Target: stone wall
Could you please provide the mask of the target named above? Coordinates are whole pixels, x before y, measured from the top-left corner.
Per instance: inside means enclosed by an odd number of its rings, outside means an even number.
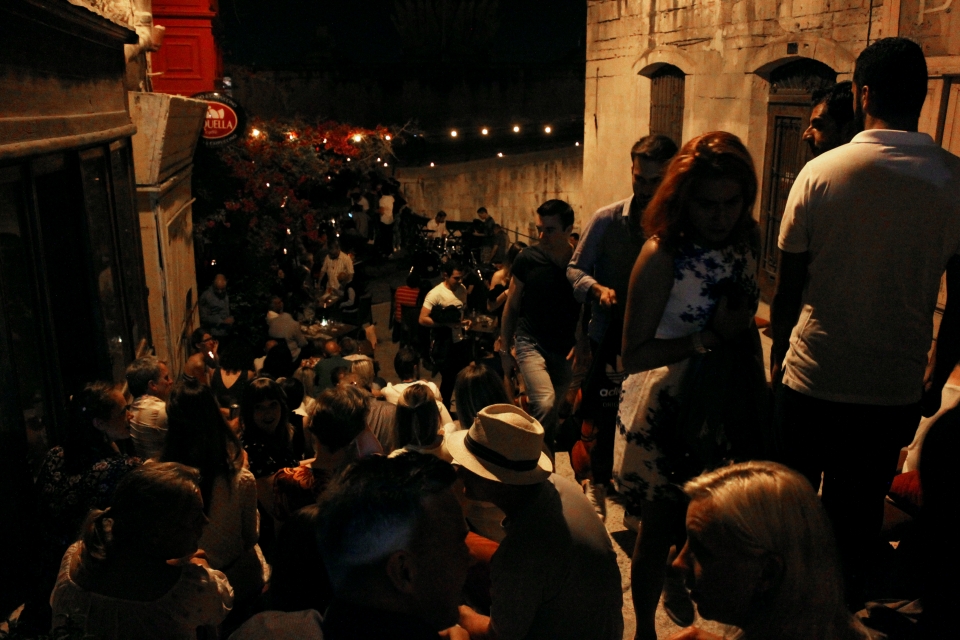
[[[835,70],[838,80],[851,79],[855,58],[870,40],[901,34],[919,41],[928,55],[931,77],[960,73],[960,22],[943,2],[921,4],[920,0],[801,0],[588,0],[584,152],[583,207],[589,211],[620,196],[628,176],[624,162],[633,141],[649,132],[651,74],[666,63],[678,67],[685,75],[683,141],[710,130],[727,130],[741,137],[753,154],[759,175],[763,175],[771,72],[779,66],[801,58],[818,60]],[[942,134],[942,118],[937,130],[941,91],[950,84],[931,82],[931,95],[924,122],[933,122],[931,134]]]
[[[555,198],[562,199],[570,203],[577,215],[575,230],[579,230],[590,211],[585,212],[581,190],[583,166],[582,146],[432,167],[399,168],[395,177],[400,181],[404,196],[414,211],[423,215],[432,216],[441,209],[447,212],[450,220],[474,220],[477,208],[484,205],[496,221],[509,230],[513,240],[516,232],[532,236],[535,209],[544,201]],[[626,194],[629,194],[629,173],[625,169],[626,181]]]

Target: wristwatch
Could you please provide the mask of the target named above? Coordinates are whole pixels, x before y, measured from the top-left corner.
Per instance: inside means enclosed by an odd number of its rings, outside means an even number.
[[[695,332],[692,336],[694,351],[698,354],[704,354],[712,351],[704,345],[702,341],[702,332]]]

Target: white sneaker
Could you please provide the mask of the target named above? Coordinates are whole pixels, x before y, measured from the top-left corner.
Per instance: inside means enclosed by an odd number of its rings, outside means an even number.
[[[624,527],[635,532],[635,533],[639,534],[640,526],[640,520],[639,518],[628,513],[624,512],[622,523]]]
[[[602,522],[605,522],[606,512],[606,489],[604,485],[595,483],[589,480],[583,480],[582,485],[586,497]]]

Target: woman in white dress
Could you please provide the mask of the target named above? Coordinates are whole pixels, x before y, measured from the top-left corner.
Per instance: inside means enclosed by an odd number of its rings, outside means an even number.
[[[672,545],[682,546],[686,502],[681,488],[685,481],[703,471],[689,453],[676,446],[685,404],[691,404],[691,397],[680,394],[691,359],[736,340],[750,339],[749,331],[757,332],[754,319],[760,297],[755,277],[760,235],[751,214],[757,191],[757,181],[751,157],[739,139],[727,132],[710,132],[688,142],[669,165],[659,189],[645,212],[643,227],[648,238],[633,269],[625,313],[623,363],[628,376],[623,383],[614,454],[614,477],[629,513],[643,519],[633,556],[632,587],[637,620],[637,639],[656,639],[654,617],[663,586],[668,551]],[[692,614],[687,598],[682,594],[687,610]]]

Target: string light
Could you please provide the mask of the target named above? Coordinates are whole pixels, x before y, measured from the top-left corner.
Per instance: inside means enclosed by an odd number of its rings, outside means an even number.
[[[327,142],[327,138],[324,138],[323,141],[324,144],[328,143]]]
[[[549,134],[552,132],[552,128],[550,126],[546,126],[544,129],[545,133]]]
[[[520,131],[520,127],[517,125],[516,124],[513,128],[513,132],[517,133]]]
[[[261,135],[261,131],[258,129],[254,128],[251,132],[251,137],[256,138],[257,138]]]
[[[503,153],[502,152],[498,152],[498,154],[497,154],[499,158],[502,158],[503,157]]]
[[[456,130],[451,130],[450,134],[452,138],[453,137],[457,137],[458,133]]]
[[[580,146],[580,144],[578,140],[575,144],[575,146]]]
[[[352,137],[352,138],[354,142],[361,142],[362,140],[362,135],[358,133]]]
[[[385,141],[390,141],[392,139],[390,134],[385,135]]]
[[[386,162],[384,162],[384,167],[387,167],[388,165],[388,163]]]
[[[351,158],[348,157],[347,160],[347,162],[351,162]]]
[[[267,188],[271,187],[270,186],[270,183],[268,182],[266,183],[265,183]]]
[[[291,132],[288,134],[289,140],[294,141],[297,137],[295,133]]]
[[[290,228],[287,228],[286,231],[287,235],[291,235],[292,233]]]
[[[435,167],[435,163],[433,162],[431,162],[430,165],[430,167]]]
[[[489,132],[487,128],[483,128],[481,131],[482,135],[488,135]]]

